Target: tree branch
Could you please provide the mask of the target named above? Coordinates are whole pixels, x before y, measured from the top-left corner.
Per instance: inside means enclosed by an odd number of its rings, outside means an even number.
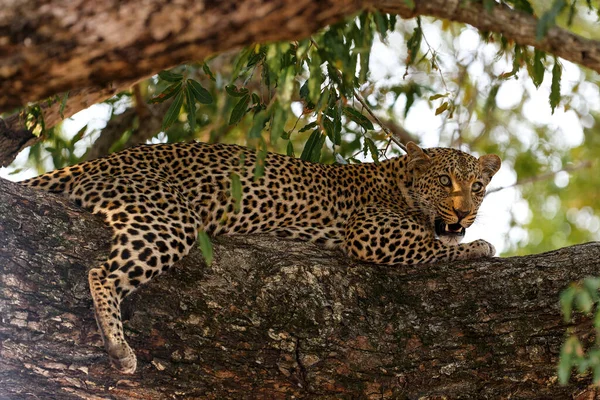
[[[600,72],[600,42],[585,39],[558,27],[551,28],[543,41],[535,42],[537,18],[497,4],[488,13],[480,3],[442,0],[414,0],[415,8],[411,9],[406,1],[390,0],[327,0],[281,0],[265,2],[260,0],[223,0],[219,2],[198,2],[190,0],[174,3],[152,0],[142,4],[134,0],[122,1],[116,7],[111,3],[74,1],[40,7],[39,0],[25,0],[19,2],[5,1],[0,16],[0,31],[12,34],[0,34],[0,90],[0,112],[63,92],[89,87],[111,87],[124,90],[135,81],[164,69],[192,60],[201,60],[209,55],[257,42],[299,39],[364,8],[371,8],[409,18],[426,15],[470,24],[483,31],[501,32],[516,43],[533,46]]]
[[[406,19],[422,15],[436,17],[442,19],[469,24],[481,31],[501,33],[518,44],[532,46],[600,73],[600,42],[584,38],[557,26],[550,28],[546,36],[540,41],[536,41],[536,32],[538,21],[536,17],[513,9],[503,4],[495,4],[488,12],[482,2],[465,2],[461,0],[414,0],[415,6],[414,10],[407,6],[407,2],[392,0],[374,0],[370,2],[373,7],[383,12],[397,14]]]
[[[60,399],[109,397],[117,399],[138,398],[238,398],[251,396],[272,398],[309,397],[387,398],[570,398],[574,395],[593,396],[597,391],[588,387],[591,377],[579,377],[566,387],[559,386],[555,377],[557,357],[566,330],[558,308],[558,292],[572,281],[597,273],[600,244],[591,243],[533,256],[392,268],[357,263],[337,252],[314,245],[264,236],[231,237],[214,240],[215,261],[211,267],[205,266],[197,248],[170,272],[156,279],[125,301],[126,333],[138,356],[138,373],[125,377],[110,368],[95,325],[85,270],[104,261],[109,250],[110,234],[99,218],[77,208],[64,199],[0,180],[0,397],[17,398],[31,397]],[[589,321],[579,320],[568,328],[583,336],[592,331]]]
[[[123,87],[115,87],[111,85],[103,87],[94,86],[70,91],[65,105],[61,114],[62,102],[60,98],[53,101],[42,102],[39,104],[44,124],[47,129],[53,127],[65,118],[69,118],[78,112],[100,102],[101,102],[128,88],[134,81],[123,82]],[[8,166],[22,150],[44,139],[43,135],[35,135],[26,127],[23,119],[21,113],[16,113],[4,119],[0,118],[0,167]],[[3,83],[0,72],[0,87]],[[2,62],[0,56],[0,69]]]

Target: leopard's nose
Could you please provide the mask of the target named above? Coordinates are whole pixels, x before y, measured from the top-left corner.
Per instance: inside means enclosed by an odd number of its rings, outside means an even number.
[[[459,220],[459,221],[465,218],[470,214],[470,210],[463,210],[454,208],[454,211]]]

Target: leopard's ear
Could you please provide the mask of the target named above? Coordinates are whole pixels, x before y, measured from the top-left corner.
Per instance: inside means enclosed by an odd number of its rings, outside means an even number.
[[[497,172],[500,168],[501,164],[501,158],[494,154],[490,154],[488,155],[484,155],[479,158],[479,162],[481,169],[483,175],[489,179],[491,179]]]
[[[408,157],[408,169],[414,171],[418,174],[422,174],[427,170],[431,163],[431,159],[418,145],[413,142],[408,142],[406,145],[406,149]]]

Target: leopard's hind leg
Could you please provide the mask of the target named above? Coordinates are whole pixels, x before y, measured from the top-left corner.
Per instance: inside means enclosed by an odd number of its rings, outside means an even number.
[[[125,373],[134,373],[137,365],[135,354],[125,340],[121,318],[120,305],[121,301],[141,285],[172,266],[177,261],[187,254],[197,238],[197,219],[179,192],[166,183],[149,179],[113,178],[97,178],[82,181],[75,189],[71,197],[88,207],[93,208],[94,213],[105,214],[107,223],[113,227],[115,233],[109,259],[101,266],[89,271],[89,282],[95,308],[96,319],[112,364],[117,369]],[[98,193],[100,198],[94,199],[94,193]]]

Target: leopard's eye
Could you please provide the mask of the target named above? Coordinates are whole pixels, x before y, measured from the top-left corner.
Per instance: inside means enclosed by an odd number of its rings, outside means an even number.
[[[444,186],[448,187],[451,186],[451,180],[449,176],[445,175],[441,175],[439,178],[439,182]]]
[[[482,190],[483,186],[484,185],[480,182],[474,182],[472,185],[472,191],[475,192],[480,192]]]

